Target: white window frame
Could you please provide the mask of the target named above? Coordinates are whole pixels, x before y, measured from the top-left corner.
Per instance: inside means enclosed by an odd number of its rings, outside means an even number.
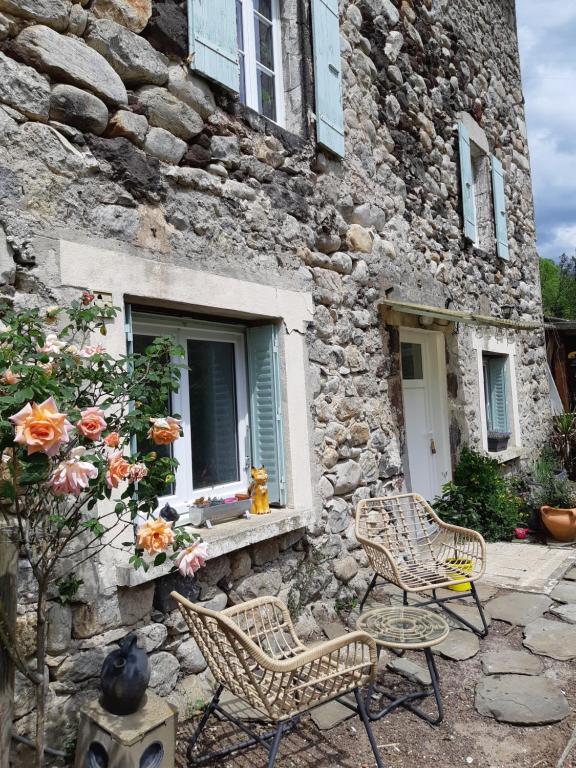
[[[173,456],[179,463],[175,476],[175,494],[160,497],[158,501],[158,511],[167,503],[180,513],[179,525],[188,522],[189,506],[200,496],[228,497],[240,492],[246,492],[248,486],[249,452],[249,413],[245,340],[245,327],[240,325],[228,325],[182,318],[165,318],[161,316],[136,312],[133,319],[133,335],[171,336],[177,344],[187,350],[187,340],[214,341],[234,344],[236,389],[237,429],[239,480],[231,483],[199,488],[193,487],[192,454],[192,445],[190,427],[190,406],[188,394],[188,367],[181,369],[181,385],[178,392],[172,394],[172,409],[182,417],[183,436],[173,444]],[[186,366],[186,357],[174,361]]]
[[[271,22],[254,9],[254,0],[240,0],[242,5],[244,76],[246,99],[246,106],[261,114],[259,108],[257,73],[258,68],[274,76],[274,91],[276,107],[276,119],[266,118],[283,127],[285,123],[285,113],[282,60],[282,43],[280,5],[280,0],[271,0],[272,24],[272,36],[274,67],[273,71],[256,62],[256,40],[254,18],[259,15],[266,23]]]
[[[518,400],[516,368],[516,345],[505,338],[475,334],[473,340],[473,346],[476,350],[477,360],[477,371],[479,386],[479,405],[482,446],[485,452],[495,459],[501,458],[505,460],[509,455],[522,449]],[[485,353],[506,356],[506,382],[510,436],[507,451],[497,452],[488,452],[488,429],[487,412],[485,399],[484,366],[483,356]]]

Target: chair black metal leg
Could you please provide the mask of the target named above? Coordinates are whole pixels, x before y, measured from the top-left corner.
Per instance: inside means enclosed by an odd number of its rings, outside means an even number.
[[[427,721],[434,725],[441,723],[443,719],[443,708],[438,681],[438,672],[431,648],[427,648],[425,651],[426,658],[431,680],[438,713],[438,717],[435,719],[422,715]]]
[[[408,594],[405,590],[403,593],[403,604],[404,606],[408,606]]]
[[[376,742],[371,726],[369,718],[366,709],[364,700],[359,690],[356,688],[354,692],[359,715],[363,723],[369,739],[370,743],[376,762],[378,768],[384,768],[383,764]]]
[[[471,592],[475,602],[480,615],[481,620],[484,628],[484,633],[480,636],[484,637],[488,635],[488,625],[485,616],[484,611],[482,606],[477,592],[476,587],[473,581],[470,586],[471,586]]]
[[[284,723],[279,723],[277,727],[276,733],[272,744],[270,750],[268,764],[268,768],[273,768],[275,763],[284,729]]]
[[[216,691],[210,703],[206,708],[199,724],[189,742],[187,750],[187,757],[190,762],[193,759],[192,754],[194,748],[209,718],[216,708],[223,690],[223,686],[221,684]]]
[[[375,573],[364,595],[360,604],[359,610],[361,612],[368,597],[370,593],[374,588],[376,584],[379,574]]]

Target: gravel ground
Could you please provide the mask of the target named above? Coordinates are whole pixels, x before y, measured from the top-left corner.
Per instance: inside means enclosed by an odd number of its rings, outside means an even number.
[[[562,662],[543,657],[545,676],[557,682],[566,694],[571,710],[567,718],[559,724],[531,728],[506,725],[479,715],[474,708],[475,685],[482,677],[481,652],[508,649],[522,650],[522,628],[513,628],[503,622],[494,622],[487,638],[480,641],[480,653],[469,661],[455,662],[436,657],[440,675],[445,718],[440,726],[431,726],[405,710],[398,709],[373,726],[385,768],[453,768],[470,765],[479,768],[555,768],[576,724],[576,663]],[[297,730],[283,739],[277,763],[278,768],[372,768],[375,764],[365,732],[359,719],[355,717],[328,731],[320,732],[307,715]],[[200,743],[200,752],[222,747],[230,737],[238,736],[230,725],[212,718]],[[239,755],[218,761],[218,765],[227,768],[267,768],[267,756],[262,748],[254,748]],[[177,768],[185,768],[186,739],[198,721],[196,717],[180,726]],[[408,689],[412,685],[386,671],[384,677],[387,686],[397,685],[398,690]],[[576,746],[562,767],[576,768]],[[413,653],[406,657],[420,664],[425,664],[423,654]]]

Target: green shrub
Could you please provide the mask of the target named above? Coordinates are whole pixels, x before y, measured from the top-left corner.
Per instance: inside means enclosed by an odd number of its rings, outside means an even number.
[[[444,486],[442,496],[435,500],[433,506],[438,515],[446,522],[476,530],[488,541],[509,540],[520,519],[523,502],[513,488],[513,482],[502,475],[499,464],[494,460],[469,448],[464,448],[454,474],[454,480]]]

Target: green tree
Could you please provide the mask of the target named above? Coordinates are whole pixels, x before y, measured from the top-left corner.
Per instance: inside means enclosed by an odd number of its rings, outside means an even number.
[[[544,312],[545,316],[567,319],[576,319],[576,257],[572,257],[562,254],[558,263],[550,259],[540,259],[540,274]]]

